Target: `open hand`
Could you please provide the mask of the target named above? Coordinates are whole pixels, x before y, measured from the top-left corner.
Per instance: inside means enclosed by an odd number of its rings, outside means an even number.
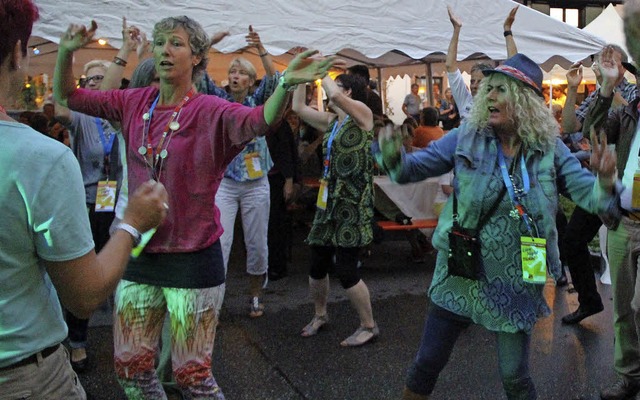
[[[581,62],[577,62],[570,67],[566,75],[567,83],[568,81],[568,87],[576,88],[575,87],[579,86],[583,79],[583,68]]]
[[[515,21],[515,17],[519,6],[517,6],[512,9],[506,18],[503,25],[504,31],[510,31],[513,23]]]
[[[602,78],[602,91],[608,91],[613,89],[619,77],[618,65],[614,57],[614,49],[610,46],[606,46],[600,54],[598,62],[598,71]]]
[[[60,40],[59,44],[59,48],[73,52],[83,47],[92,40],[98,27],[96,22],[92,20],[89,30],[85,25],[77,24],[70,24],[67,30]]]
[[[460,19],[454,14],[452,9],[451,6],[447,6],[447,9],[450,21],[455,29],[459,29],[462,27],[462,23]]]
[[[286,78],[289,84],[293,85],[301,83],[312,82],[318,79],[324,78],[337,61],[336,57],[326,57],[318,56],[319,51],[310,49],[298,54],[289,64],[287,68]]]

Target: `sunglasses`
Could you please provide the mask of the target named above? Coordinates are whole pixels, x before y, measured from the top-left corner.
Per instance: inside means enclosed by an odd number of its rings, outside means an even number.
[[[86,78],[86,82],[89,83],[87,82],[93,81],[97,83],[101,82],[104,78],[104,75],[94,75]]]

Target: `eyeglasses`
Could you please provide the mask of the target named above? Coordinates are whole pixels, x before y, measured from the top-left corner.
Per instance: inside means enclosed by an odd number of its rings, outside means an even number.
[[[94,75],[86,78],[86,82],[94,81],[95,83],[99,83],[104,79],[104,75]]]

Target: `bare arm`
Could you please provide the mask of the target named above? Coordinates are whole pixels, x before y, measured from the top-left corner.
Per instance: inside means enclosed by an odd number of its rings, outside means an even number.
[[[125,231],[118,229],[97,256],[94,250],[76,259],[63,262],[45,262],[46,268],[52,280],[63,304],[67,308],[78,317],[88,317],[114,290],[125,270],[133,243],[133,237]],[[150,181],[142,185],[131,197],[123,221],[141,232],[146,231],[160,224],[166,215],[167,211],[165,207],[167,196],[166,190],[162,184]]]
[[[329,125],[336,117],[336,115],[332,113],[324,112],[319,111],[305,104],[306,96],[306,89],[304,85],[298,85],[293,95],[292,105],[292,109],[301,119],[314,128],[323,132],[327,130]]]
[[[452,10],[450,6],[447,7],[449,18],[453,26],[453,32],[448,49],[445,64],[447,72],[451,73],[457,71],[457,53],[459,38],[460,31],[462,26],[462,23],[458,17],[454,15]],[[405,107],[403,105],[403,111],[406,113]]]
[[[581,127],[581,125],[576,118],[575,107],[577,95],[577,89],[581,82],[582,82],[583,74],[581,63],[577,63],[572,65],[566,75],[568,85],[565,106],[562,111],[562,131],[565,133],[571,133],[579,131]]]
[[[271,76],[275,75],[276,70],[273,63],[272,57],[264,47],[257,32],[253,30],[252,26],[250,24],[248,36],[247,34],[246,39],[248,44],[255,47],[261,60],[264,69],[267,76]]]
[[[61,123],[65,124],[65,125],[70,123],[71,121],[71,114],[70,110],[66,107],[56,102],[55,103],[55,116],[59,119]]]
[[[137,27],[133,26],[128,27],[125,16],[123,19],[122,27],[123,43],[116,56],[106,72],[104,79],[101,84],[100,89],[103,90],[116,89],[120,88],[121,82],[126,64],[130,55],[138,49],[146,45],[146,36]]]
[[[362,129],[369,131],[373,128],[373,115],[369,107],[368,107],[362,102],[355,100],[348,96],[341,90],[333,79],[328,76],[325,76],[322,81],[323,87],[332,103],[338,107],[352,118],[357,125]]]
[[[518,53],[513,34],[509,34],[505,36],[508,59]],[[510,12],[503,24],[504,32],[511,32],[512,25],[515,19],[516,14],[519,6],[515,6]]]
[[[59,42],[56,66],[54,72],[53,92],[55,101],[61,105],[67,107],[67,98],[74,92],[76,88],[75,80],[72,69],[73,55],[74,51],[82,47],[91,41],[97,29],[97,25],[95,21],[91,21],[91,25],[88,30],[84,25],[71,24]]]

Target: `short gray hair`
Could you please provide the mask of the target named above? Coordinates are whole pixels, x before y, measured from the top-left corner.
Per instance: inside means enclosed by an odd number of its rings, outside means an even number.
[[[182,28],[188,33],[190,47],[193,54],[197,56],[201,57],[201,61],[192,68],[192,81],[194,82],[199,79],[202,72],[205,71],[208,63],[208,55],[210,47],[210,41],[206,33],[200,24],[194,20],[186,16],[179,16],[177,17],[167,17],[155,24],[153,31],[154,40],[158,33],[172,32],[178,28]]]

